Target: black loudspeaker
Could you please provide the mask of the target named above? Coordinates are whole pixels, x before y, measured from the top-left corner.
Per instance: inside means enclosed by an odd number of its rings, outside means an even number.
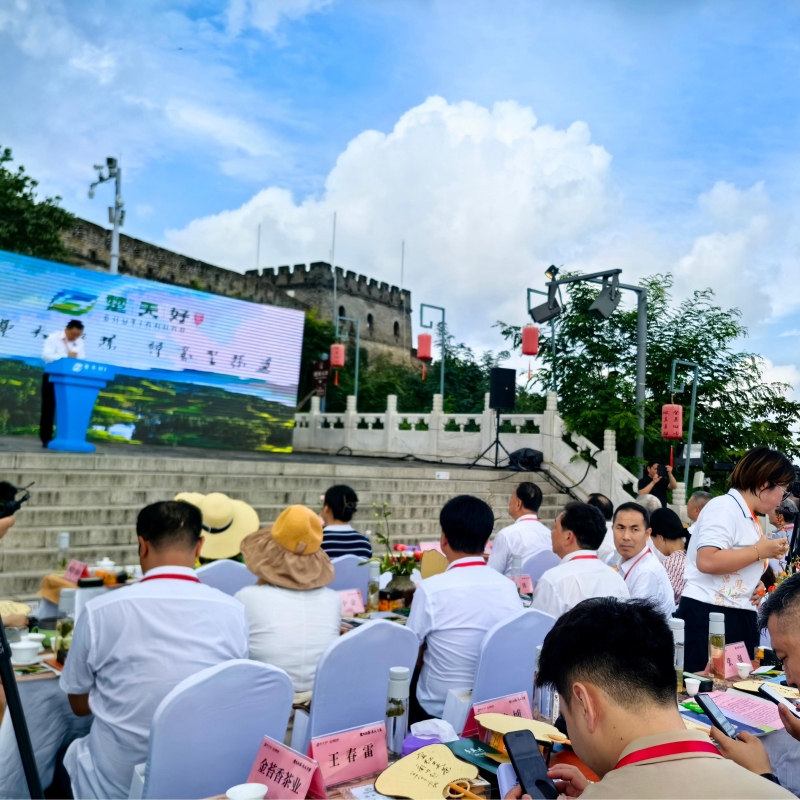
[[[489,404],[491,409],[508,410],[513,410],[515,406],[516,384],[516,371],[513,369],[501,368],[491,368],[490,375],[490,399]]]

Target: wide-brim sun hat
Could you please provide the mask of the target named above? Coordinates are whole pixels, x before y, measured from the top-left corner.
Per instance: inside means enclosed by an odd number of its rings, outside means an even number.
[[[240,553],[242,540],[259,529],[260,523],[256,510],[243,501],[233,499],[222,493],[212,493],[205,495],[200,493],[184,492],[175,496],[175,500],[191,503],[199,508],[203,517],[203,546],[200,554],[203,559],[212,560],[231,558]]]
[[[303,505],[293,505],[284,510],[272,526],[266,527],[246,537],[241,544],[241,551],[247,568],[259,578],[259,584],[268,584],[296,590],[309,590],[327,586],[334,580],[335,572],[329,557],[321,547],[323,532],[322,522],[316,513]]]

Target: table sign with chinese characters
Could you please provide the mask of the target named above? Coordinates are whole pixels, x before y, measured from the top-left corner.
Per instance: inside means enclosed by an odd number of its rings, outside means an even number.
[[[379,776],[375,782],[375,788],[381,795],[418,800],[426,800],[443,797],[448,786],[457,781],[470,781],[478,778],[478,768],[457,758],[447,746],[442,744],[433,744],[422,748],[394,763]]]
[[[526,719],[533,719],[527,692],[519,693],[473,704],[468,716],[462,735],[465,739],[480,734],[478,725],[475,719],[476,715],[491,713],[503,714]]]
[[[64,575],[65,580],[75,583],[81,578],[89,575],[87,564],[76,560],[71,560]]]
[[[339,590],[338,593],[342,601],[342,615],[352,615],[364,613],[365,609],[362,594],[360,589]]]
[[[744,642],[736,642],[725,646],[725,678],[728,679],[738,678],[737,664],[742,663],[746,663],[752,668],[751,660]]]
[[[381,721],[370,725],[351,729],[311,739],[309,755],[319,764],[325,786],[328,787],[374,774],[387,769],[388,763],[385,723]]]
[[[534,589],[530,575],[520,575],[518,583],[518,591],[522,594],[533,594]]]
[[[277,800],[305,799],[308,795],[312,780],[319,769],[317,762],[270,738],[265,736],[261,745],[247,781],[249,783],[259,783],[268,787],[268,797]]]

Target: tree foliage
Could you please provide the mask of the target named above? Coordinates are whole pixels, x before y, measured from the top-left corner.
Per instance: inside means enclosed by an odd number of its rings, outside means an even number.
[[[673,400],[668,390],[673,358],[699,363],[694,442],[703,442],[706,471],[711,469],[711,461],[736,459],[758,443],[777,448],[791,456],[800,455],[798,441],[791,429],[800,415],[800,404],[787,398],[788,385],[763,380],[764,362],[760,356],[735,349],[735,343],[748,334],[736,309],[723,309],[715,302],[713,289],[699,290],[676,306],[671,299],[672,275],[655,275],[642,283],[648,287],[648,300],[645,457],[667,457],[669,446],[661,437],[661,406]],[[634,444],[639,431],[635,401],[637,310],[620,308],[607,320],[597,320],[587,312],[598,292],[593,285],[581,282],[566,285],[569,300],[556,323],[556,360],[553,364],[549,326],[540,328],[540,367],[533,380],[549,387],[555,365],[560,412],[570,427],[599,445],[605,428],[616,430],[619,460],[635,472]],[[684,432],[688,430],[693,369],[682,367],[677,370],[676,384],[684,383],[686,388],[673,399],[684,407]],[[497,326],[514,347],[519,346],[521,329],[498,321]]]
[[[59,206],[61,200],[58,196],[37,201],[36,188],[38,182],[30,177],[21,165],[14,171],[4,166],[13,160],[11,149],[0,149],[0,249],[50,260],[65,260],[68,254],[60,234],[74,226],[75,216]]]

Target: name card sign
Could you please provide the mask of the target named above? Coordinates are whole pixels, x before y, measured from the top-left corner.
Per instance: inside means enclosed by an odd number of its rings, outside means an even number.
[[[533,594],[534,589],[533,587],[532,580],[530,575],[520,575],[518,583],[518,591],[522,594]]]
[[[65,579],[73,583],[77,583],[80,578],[90,575],[87,564],[76,560],[71,560],[68,566],[64,576]]]
[[[475,717],[480,714],[495,713],[532,720],[531,705],[526,691],[519,693],[473,704],[462,734],[463,739],[477,736],[481,731]]]
[[[309,755],[319,764],[325,786],[329,787],[377,773],[388,768],[388,753],[386,739],[385,723],[381,721],[370,725],[312,739],[309,748]]]
[[[259,783],[268,787],[268,797],[278,800],[291,800],[295,798],[303,800],[307,797],[314,777],[320,770],[317,762],[266,736],[261,745],[247,781],[249,783]]]
[[[725,646],[725,679],[738,678],[737,664],[742,663],[746,663],[752,668],[752,663],[748,652],[744,642],[737,642]]]
[[[365,609],[362,594],[360,589],[352,589],[350,590],[341,590],[338,593],[342,601],[342,615],[352,615],[364,613]]]

